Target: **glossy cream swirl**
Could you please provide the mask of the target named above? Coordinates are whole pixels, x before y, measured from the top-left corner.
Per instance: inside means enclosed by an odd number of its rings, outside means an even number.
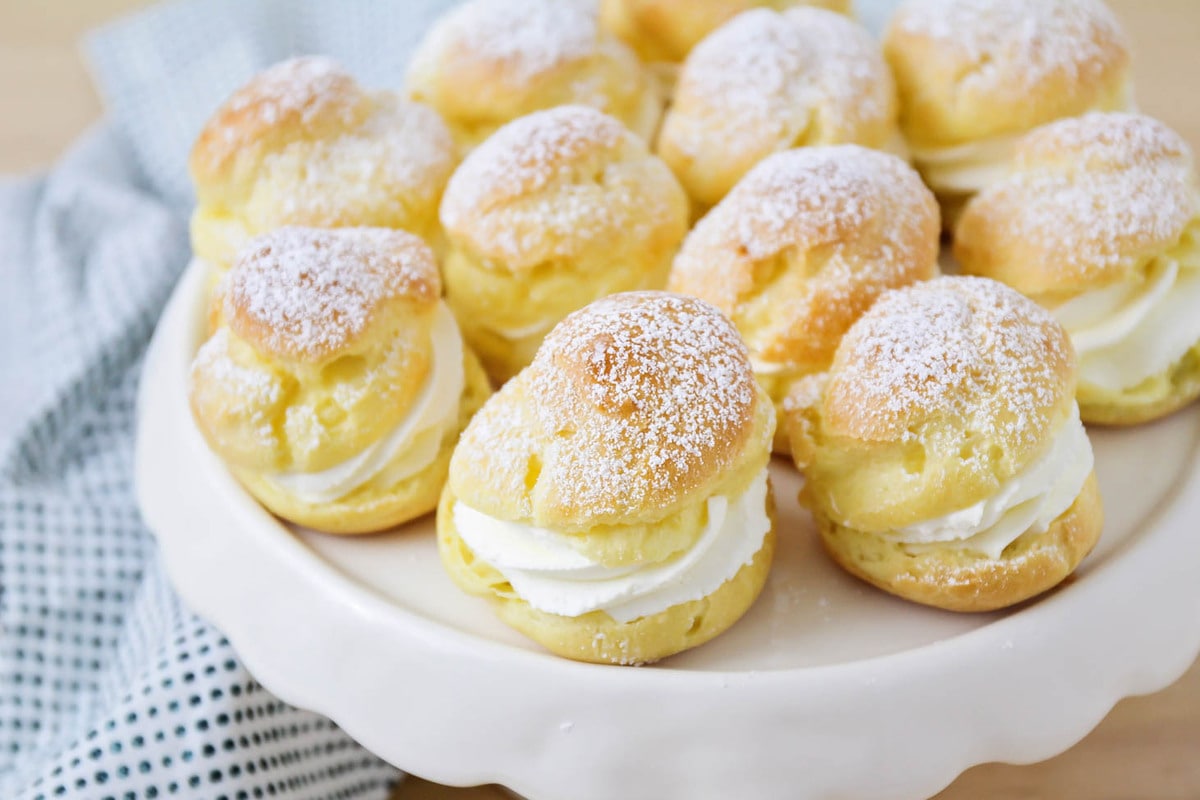
[[[707,500],[708,518],[703,532],[692,548],[664,562],[608,568],[580,552],[572,543],[573,536],[533,526],[493,518],[458,501],[453,510],[455,529],[475,556],[495,568],[510,583],[518,596],[537,610],[571,618],[599,610],[621,623],[661,612],[673,606],[704,598],[730,579],[760,551],[772,524],[767,513],[768,476],[766,468],[736,497],[714,496]]]

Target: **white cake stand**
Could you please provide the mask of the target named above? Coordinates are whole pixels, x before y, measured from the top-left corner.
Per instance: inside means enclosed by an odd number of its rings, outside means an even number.
[[[1101,544],[1068,586],[1005,614],[963,616],[929,610],[891,598],[844,576],[819,551],[810,521],[794,500],[798,481],[783,461],[772,466],[780,512],[780,550],[762,599],[734,629],[707,645],[652,667],[636,669],[578,664],[548,655],[495,620],[484,602],[455,589],[438,564],[431,517],[384,535],[343,539],[290,528],[262,510],[230,477],[193,428],[186,401],[187,370],[203,324],[204,270],[193,265],[178,286],[151,346],[141,384],[136,485],[144,518],[157,535],[172,579],[186,602],[225,632],[250,670],[266,687],[290,702],[328,715],[369,749],[406,771],[448,785],[499,783],[532,798],[891,798],[909,800],[931,796],[972,765],[990,761],[1029,763],[1053,756],[1079,740],[1123,697],[1159,690],[1179,677],[1200,651],[1200,470],[1197,463],[1200,416],[1196,409],[1133,431],[1092,431],[1108,524]]]

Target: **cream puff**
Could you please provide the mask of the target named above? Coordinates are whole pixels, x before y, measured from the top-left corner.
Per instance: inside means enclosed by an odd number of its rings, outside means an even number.
[[[776,8],[801,5],[821,7],[847,15],[851,12],[851,0],[722,0],[699,2],[692,0],[600,0],[600,19],[602,26],[629,44],[645,62],[679,64],[697,43],[714,30],[738,14],[755,8],[767,6]]]
[[[190,224],[194,254],[224,273],[243,244],[254,236],[287,225],[332,228],[364,226],[404,229],[439,247],[437,211],[442,192],[458,159],[448,129],[435,111],[386,92],[367,92],[334,61],[323,57],[304,57],[282,62],[261,73],[234,94],[206,123],[190,155],[189,168],[195,187],[197,205]]]
[[[986,611],[1007,607],[1051,589],[1070,574],[1098,541],[1103,521],[1091,447],[1075,401],[1076,360],[1068,335],[1046,310],[996,281],[973,277],[944,277],[885,293],[847,333],[828,372],[800,380],[787,401],[787,420],[793,455],[807,482],[800,499],[812,512],[825,547],[835,561],[853,575],[907,600],[956,611]]]
[[[430,248],[414,235],[385,229],[351,228],[332,230],[286,227],[253,239],[240,251],[223,294],[223,325],[200,347],[191,369],[190,401],[194,417],[208,444],[246,489],[271,511],[301,525],[332,533],[360,533],[384,529],[432,511],[436,505],[459,432],[491,391],[481,367],[463,343],[452,314],[440,298],[438,269]]]
[[[841,15],[818,8],[797,7],[780,12],[762,8],[743,13],[716,30],[693,49],[682,66],[672,105],[665,117],[657,142],[657,152],[672,168],[700,209],[715,205],[755,164],[775,152],[803,146],[851,143],[882,149],[900,147],[896,90],[877,43],[865,29]]]
[[[1051,121],[1096,110],[1118,110],[1132,107],[1129,44],[1116,18],[1100,0],[906,0],[895,14],[884,36],[884,50],[896,79],[901,103],[901,123],[913,161],[943,203],[944,219],[951,225],[965,202],[974,193],[1001,178],[1019,137],[1034,128]]]
[[[799,148],[770,156],[751,170],[719,204],[697,223],[674,260],[668,289],[698,297],[716,306],[733,321],[746,342],[756,376],[776,404],[778,412],[791,384],[804,375],[827,370],[843,334],[883,291],[936,276],[941,225],[936,201],[915,171],[898,157],[853,145]],[[776,433],[775,451],[787,452],[787,436],[782,427]]]
[[[583,661],[624,664],[651,662],[706,642],[735,623],[752,604],[764,585],[774,552],[773,502],[767,468],[775,422],[773,405],[754,380],[744,345],[732,325],[714,308],[697,299],[660,292],[634,292],[602,299],[567,317],[549,334],[532,364],[493,396],[467,428],[451,462],[450,477],[438,509],[438,544],[444,567],[461,589],[488,599],[501,619],[556,654]]]
[[[509,123],[468,156],[449,182],[441,207],[441,220],[449,241],[443,268],[447,299],[457,315],[466,338],[479,355],[492,378],[500,384],[530,362],[543,337],[562,317],[596,299],[623,290],[663,288],[672,259],[688,228],[688,207],[685,193],[665,164],[617,120],[585,106],[566,106],[535,113]]]
[[[662,96],[658,82],[627,45],[600,28],[594,3],[583,0],[468,0],[441,17],[423,39],[412,59],[407,78],[407,90],[412,99],[432,105],[446,118],[461,150],[470,150],[502,125],[532,112],[569,104],[589,105],[613,116],[647,141],[653,136],[661,116]]]
[[[1019,144],[1010,176],[981,193],[968,205],[957,228],[955,253],[964,271],[1000,280],[1046,306],[1070,334],[1080,362],[1078,397],[1084,421],[1111,424],[1133,424],[1163,416],[1200,397],[1200,191],[1193,168],[1193,155],[1182,138],[1158,121],[1140,115],[1099,113],[1053,123],[1031,133]]]

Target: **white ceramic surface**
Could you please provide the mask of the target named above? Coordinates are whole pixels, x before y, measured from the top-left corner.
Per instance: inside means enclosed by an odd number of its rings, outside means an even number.
[[[1068,586],[1004,615],[958,616],[890,598],[843,575],[819,552],[809,520],[794,500],[798,481],[782,461],[773,466],[780,509],[780,551],[765,593],[744,620],[712,643],[652,667],[636,669],[579,664],[549,656],[495,620],[484,602],[457,591],[439,567],[431,517],[379,537],[339,538],[290,529],[262,510],[229,476],[195,431],[186,406],[187,368],[202,326],[203,271],[194,265],[179,284],[151,346],[141,386],[137,458],[138,499],[181,596],[227,634],[249,668],[264,685],[294,704],[325,713],[374,752],[407,771],[447,785],[498,782],[536,800],[607,798],[921,798],[931,796],[971,765],[989,761],[1025,763],[1051,757],[1083,737],[1121,697],[1161,689],[1182,674],[1200,649],[1200,530],[1199,409],[1132,431],[1092,432],[1108,519],[1103,542]]]

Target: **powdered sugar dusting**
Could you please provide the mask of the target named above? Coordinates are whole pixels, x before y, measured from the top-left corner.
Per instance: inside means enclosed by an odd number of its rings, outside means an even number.
[[[563,106],[529,115],[506,125],[467,157],[448,183],[441,207],[441,221],[450,236],[466,237],[476,249],[503,260],[510,269],[540,262],[546,255],[570,257],[582,242],[602,241],[607,236],[649,237],[649,232],[671,221],[673,207],[668,199],[682,195],[668,171],[617,120],[585,106]],[[639,176],[614,178],[636,168]]]
[[[407,296],[424,303],[434,302],[441,293],[436,264],[429,249],[416,237],[400,231],[363,228],[324,230],[289,227],[255,238],[241,251],[229,278],[225,312],[235,333],[241,337],[287,357],[318,361],[330,355],[364,332],[379,305],[392,298]]]
[[[677,91],[677,101],[669,116],[684,114],[706,120],[706,124],[687,125],[666,123],[676,147],[695,157],[715,146],[738,151],[757,141],[824,143],[855,140],[860,128],[886,122],[895,112],[893,84],[877,44],[862,27],[836,13],[814,8],[794,8],[781,13],[761,8],[741,14],[699,43],[684,63]]]
[[[552,482],[552,495],[560,495],[600,516],[642,509],[649,496],[666,494],[673,500],[727,465],[739,453],[757,397],[746,351],[732,325],[714,308],[695,299],[658,292],[637,292],[610,296],[572,314],[549,334],[524,377],[539,425],[554,438],[553,452],[546,453],[542,479]]]
[[[360,125],[329,141],[316,142],[301,151],[280,153],[265,160],[261,172],[264,195],[278,210],[271,221],[320,226],[338,226],[353,222],[382,224],[404,210],[414,222],[431,217],[442,190],[453,169],[456,157],[450,132],[437,113],[424,105],[400,101],[385,95],[380,97],[375,109]],[[280,182],[288,187],[280,191]]]
[[[1101,278],[1150,247],[1165,246],[1177,240],[1198,210],[1191,152],[1182,138],[1158,121],[1139,115],[1118,113],[1096,114],[1055,122],[1032,133],[1021,144],[1011,177],[978,198],[975,213],[988,213],[989,224],[999,225],[994,234],[1011,241],[1028,243],[1050,274]]]
[[[934,40],[937,47],[958,54],[957,60],[972,67],[961,76],[959,84],[987,92],[1002,92],[1007,96],[1021,96],[1055,76],[1065,75],[1077,80],[1096,81],[1111,67],[1114,51],[1123,56],[1127,51],[1124,35],[1114,14],[1100,0],[910,0],[899,11],[894,24],[906,33]]]
[[[248,416],[246,427],[239,429],[239,433],[249,433],[261,449],[272,449],[278,446],[279,438],[271,419],[271,413],[284,396],[281,384],[269,371],[243,366],[235,360],[230,350],[231,342],[229,328],[218,329],[199,349],[191,367],[193,405],[199,409],[220,408],[228,404],[231,398],[236,398],[238,410]]]
[[[759,163],[692,231],[675,261],[671,278],[672,288],[705,298],[738,321],[741,309],[764,292],[782,291],[774,282],[758,278],[756,266],[776,256],[786,257],[791,270],[804,270],[805,280],[790,283],[787,295],[773,298],[769,325],[758,319],[754,331],[743,331],[755,356],[768,361],[830,359],[842,332],[879,292],[933,274],[939,226],[936,202],[913,169],[895,156],[853,145],[795,149],[774,155]]]
[[[826,409],[856,409],[847,418],[861,422],[851,435],[867,438],[903,439],[917,436],[922,424],[949,415],[963,418],[963,427],[988,439],[1029,446],[1043,439],[1051,414],[1074,389],[1074,382],[1063,378],[1075,359],[1066,334],[1046,310],[1004,285],[984,278],[946,277],[885,293],[850,330],[838,351],[826,394]]]
[[[524,82],[561,64],[589,56],[597,47],[598,33],[594,4],[583,0],[469,0],[442,17],[430,32],[418,58],[438,61],[459,54],[474,61],[497,65],[516,81]]]

